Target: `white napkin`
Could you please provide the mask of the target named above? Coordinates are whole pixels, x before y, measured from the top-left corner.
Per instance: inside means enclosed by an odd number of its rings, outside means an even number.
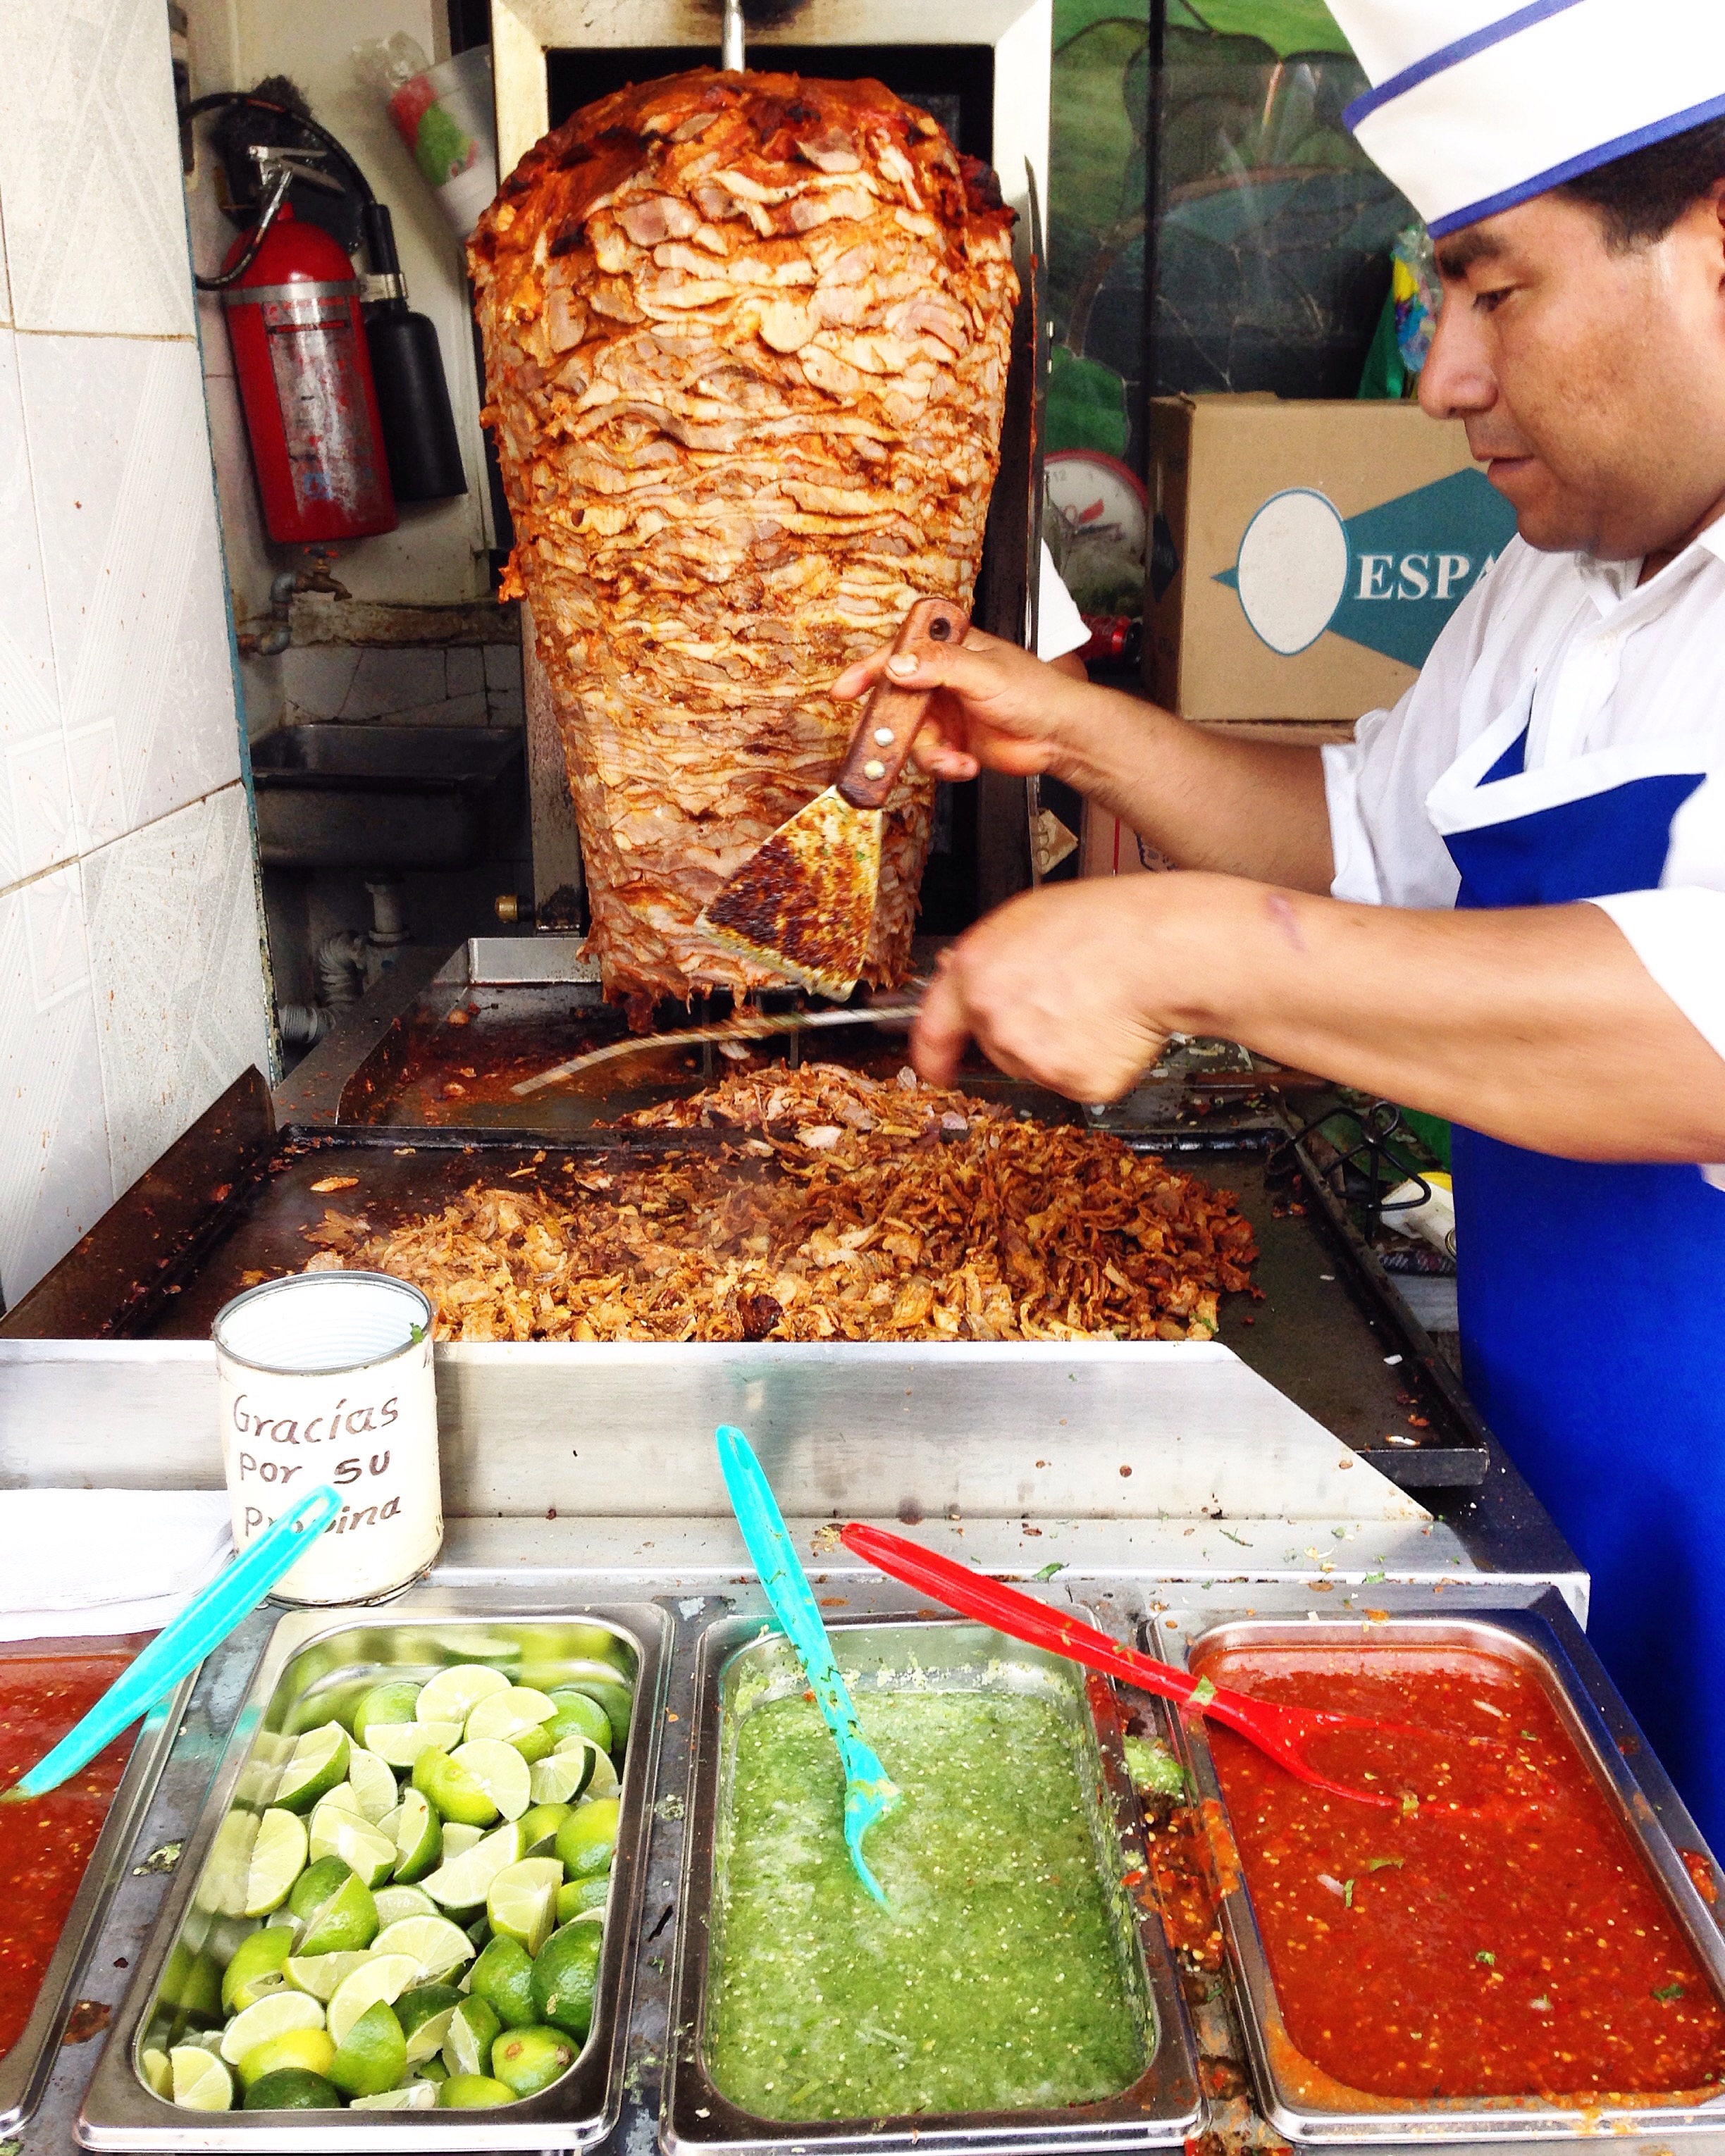
[[[163,1491],[28,1489],[0,1492],[0,1640],[121,1634],[159,1630],[215,1574],[231,1553],[230,1507],[226,1491]]]

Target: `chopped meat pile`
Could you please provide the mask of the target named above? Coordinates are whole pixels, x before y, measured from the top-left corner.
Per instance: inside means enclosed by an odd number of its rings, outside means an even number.
[[[573,1340],[1209,1338],[1216,1330],[1220,1293],[1249,1289],[1255,1242],[1231,1199],[1100,1132],[1026,1122],[959,1092],[922,1087],[909,1071],[884,1084],[834,1065],[737,1072],[706,1091],[625,1117],[624,1128],[718,1132],[682,1150],[598,1168],[576,1161],[497,1188],[477,1183],[439,1212],[385,1233],[331,1210],[309,1238],[322,1246],[311,1266],[382,1270],[413,1281],[434,1304],[436,1337],[470,1340]]]
[[[914,598],[935,594],[969,606],[998,456],[1015,297],[1007,210],[987,169],[957,156],[937,122],[880,85],[701,70],[620,90],[581,110],[521,160],[470,244],[493,429],[516,531],[512,588],[527,597],[562,726],[606,991],[643,1024],[652,998],[709,982],[748,988],[773,978],[695,930],[700,909],[773,829],[834,779],[858,712],[824,693],[847,662],[892,638]],[[880,905],[865,978],[878,983],[902,977],[930,829],[931,783],[907,771],[888,801]]]

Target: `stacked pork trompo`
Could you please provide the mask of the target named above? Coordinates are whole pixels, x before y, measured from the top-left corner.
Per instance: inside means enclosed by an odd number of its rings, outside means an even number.
[[[656,995],[686,996],[697,983],[764,986],[768,977],[696,931],[701,907],[774,829],[834,778],[858,712],[823,693],[845,662],[891,638],[915,597],[934,593],[969,604],[996,467],[1016,290],[1006,211],[986,170],[958,157],[936,122],[879,85],[698,71],[607,96],[536,145],[507,182],[471,244],[494,430],[517,532],[514,570],[530,603],[560,714],[608,995],[629,998],[641,1023]],[[865,978],[891,982],[905,968],[929,831],[930,786],[909,771],[888,803],[880,905]]]

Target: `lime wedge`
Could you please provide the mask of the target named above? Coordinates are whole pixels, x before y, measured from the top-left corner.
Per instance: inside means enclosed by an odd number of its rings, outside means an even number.
[[[230,1810],[219,1825],[194,1897],[194,1907],[208,1915],[238,1919],[243,1916],[250,1857],[259,1830],[259,1815],[238,1808]]]
[[[362,1745],[371,1745],[372,1732],[380,1726],[413,1723],[421,1685],[416,1681],[395,1680],[373,1686],[360,1700],[352,1717],[353,1734]]]
[[[521,1943],[513,1938],[494,1934],[482,1950],[468,1976],[471,1996],[482,1999],[494,2010],[506,2027],[531,2025],[540,2018],[535,2008],[532,1987],[534,1963]]]
[[[556,1712],[549,1727],[555,1748],[559,1748],[572,1736],[583,1736],[608,1753],[614,1739],[608,1716],[596,1701],[582,1692],[560,1687],[551,1693]]]
[[[578,1918],[556,1930],[533,1964],[531,1996],[537,2019],[584,2041],[591,2026],[603,1949],[603,1926]]]
[[[589,1799],[617,1796],[620,1786],[619,1776],[610,1755],[599,1750],[593,1758],[593,1771],[583,1794]]]
[[[605,1756],[588,1739],[577,1735],[550,1755],[532,1763],[530,1773],[530,1789],[535,1805],[572,1804],[587,1790],[598,1759]]]
[[[396,1845],[375,1826],[356,1814],[340,1811],[326,1801],[312,1816],[309,1848],[313,1861],[337,1856],[371,1889],[389,1879],[396,1861]]]
[[[352,1808],[373,1825],[378,1822],[401,1801],[393,1769],[378,1755],[357,1745],[351,1750],[347,1779],[352,1793]]]
[[[409,2066],[424,2065],[437,2056],[446,2041],[455,2011],[462,2003],[464,1994],[445,1983],[434,1983],[414,1988],[403,1994],[395,2004],[395,2010],[407,2043],[407,2058]],[[437,2075],[447,2071],[439,2060]]]
[[[438,1749],[423,1751],[413,1770],[413,1787],[433,1805],[444,1820],[457,1825],[481,1828],[492,1823],[498,1818],[497,1808],[484,1788],[454,1761],[453,1756]]]
[[[398,2023],[388,2001],[375,2000],[354,2021],[333,2058],[328,2071],[331,2082],[350,2098],[376,2096],[396,2088],[406,2073],[405,2041]]]
[[[560,1927],[579,1919],[603,1920],[610,1892],[610,1874],[607,1872],[570,1881],[559,1890],[557,1900],[557,1922]]]
[[[493,1739],[520,1745],[527,1738],[539,1738],[542,1727],[553,1720],[557,1712],[556,1704],[546,1693],[530,1687],[514,1686],[485,1697],[470,1712],[465,1728],[467,1742]],[[550,1749],[550,1742],[541,1738],[544,1749]]]
[[[294,1989],[273,1993],[235,2016],[222,2033],[220,2055],[229,2065],[237,2065],[249,2051],[293,2030],[324,2027],[326,2018],[323,2006],[308,1994]]]
[[[285,1965],[287,1979],[295,1988],[326,2004],[343,1981],[371,1958],[367,1951],[347,1950],[290,1957]]]
[[[487,1914],[494,1933],[515,1939],[531,1955],[536,1955],[555,1927],[557,1892],[563,1883],[563,1866],[557,1856],[525,1859],[505,1868],[494,1880],[487,1897]]]
[[[437,2107],[437,2087],[429,2081],[415,2081],[399,2087],[369,2096],[360,2096],[352,2098],[348,2108],[366,2111],[429,2111]]]
[[[477,1664],[463,1664],[442,1671],[424,1686],[416,1703],[416,1718],[422,1722],[454,1722],[465,1726],[469,1715],[483,1698],[510,1689],[511,1680],[497,1670]]]
[[[285,1928],[265,1928],[252,1933],[234,1950],[222,1976],[221,2002],[224,2014],[242,2010],[270,1991],[280,1989],[287,1980],[284,1968],[294,1945],[293,1933]]]
[[[502,2083],[487,2076],[453,2073],[438,2089],[438,2107],[459,2109],[494,2107],[516,2101],[511,2092]]]
[[[249,1917],[264,1917],[284,1904],[307,1861],[307,1835],[304,1822],[292,1811],[274,1807],[263,1813],[247,1871],[243,1913]]]
[[[275,1804],[296,1812],[305,1812],[344,1779],[348,1772],[350,1745],[347,1732],[338,1723],[328,1722],[309,1732],[298,1740],[280,1773],[275,1795]]]
[[[177,2046],[168,2053],[171,2099],[175,2104],[194,2110],[207,2112],[227,2111],[232,2107],[234,2092],[233,2078],[221,2060],[200,2046]]]
[[[146,2085],[157,2097],[171,2099],[172,2078],[172,2070],[167,2052],[151,2047],[144,2050],[140,2056],[139,2070]]]
[[[410,1788],[382,1830],[389,1833],[396,1844],[397,1857],[393,1878],[406,1885],[419,1880],[436,1866],[442,1856],[442,1824],[439,1815],[422,1791]]]
[[[453,1860],[446,1861],[424,1880],[425,1891],[444,1908],[470,1909],[484,1904],[493,1880],[501,1870],[521,1858],[521,1832],[518,1822],[511,1821],[502,1825]]]
[[[614,1798],[592,1801],[578,1806],[558,1833],[555,1848],[571,1881],[592,1876],[608,1871],[612,1865],[621,1810]]]
[[[479,1787],[504,1820],[517,1820],[527,1809],[531,1800],[531,1768],[520,1751],[511,1743],[493,1739],[481,1739],[464,1743],[452,1756],[452,1763]]]
[[[450,1722],[373,1724],[367,1736],[367,1747],[393,1768],[411,1772],[423,1753],[433,1749],[447,1752],[459,1742],[463,1732],[460,1722]]]
[[[421,1887],[393,1883],[377,1891],[374,1898],[380,1928],[415,1915],[432,1916],[437,1913],[436,1906]]]
[[[542,2026],[529,2026],[508,2031],[493,2044],[492,2073],[521,2099],[539,2093],[561,2078],[574,2061],[580,2046],[565,2031]]]
[[[238,2075],[242,2084],[248,2091],[267,2076],[280,2071],[297,2070],[326,2078],[336,2049],[326,2029],[309,2027],[290,2030],[252,2047],[238,2061]]]
[[[445,1823],[443,1830],[441,1855],[443,1862],[449,1863],[473,1848],[485,1837],[485,1829],[459,1823]]]
[[[360,2017],[378,2002],[392,2005],[400,1994],[418,1982],[418,1966],[410,1957],[400,1953],[380,1954],[374,1953],[367,1956],[366,1964],[340,1984],[331,1999],[328,2012],[328,2030],[338,2046],[345,2046]]]
[[[414,1961],[417,1969],[416,1986],[433,1983],[446,1976],[472,1958],[475,1949],[465,1932],[445,1917],[409,1917],[379,1933],[372,1951],[379,1956],[404,1955]]]
[[[536,1801],[519,1821],[522,1830],[524,1854],[530,1856],[551,1854],[556,1834],[572,1809],[569,1804],[556,1801]]]
[[[340,1857],[331,1856],[311,1865],[295,1887],[288,1907],[304,1928],[296,1944],[301,1957],[361,1949],[369,1945],[378,1928],[377,1909],[369,1888]]]
[[[503,2025],[500,2016],[483,1998],[470,1995],[454,2010],[443,2051],[443,2059],[452,2076],[482,2075],[488,2070],[491,2047]]]

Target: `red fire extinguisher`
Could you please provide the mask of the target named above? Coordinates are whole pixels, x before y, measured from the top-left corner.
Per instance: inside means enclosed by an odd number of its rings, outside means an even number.
[[[283,169],[257,229],[236,239],[224,264],[224,278],[244,262],[240,275],[220,290],[267,530],[272,541],[290,545],[352,539],[393,531],[398,524],[361,305],[362,287],[347,254],[320,227],[295,218],[285,197],[290,172]]]

